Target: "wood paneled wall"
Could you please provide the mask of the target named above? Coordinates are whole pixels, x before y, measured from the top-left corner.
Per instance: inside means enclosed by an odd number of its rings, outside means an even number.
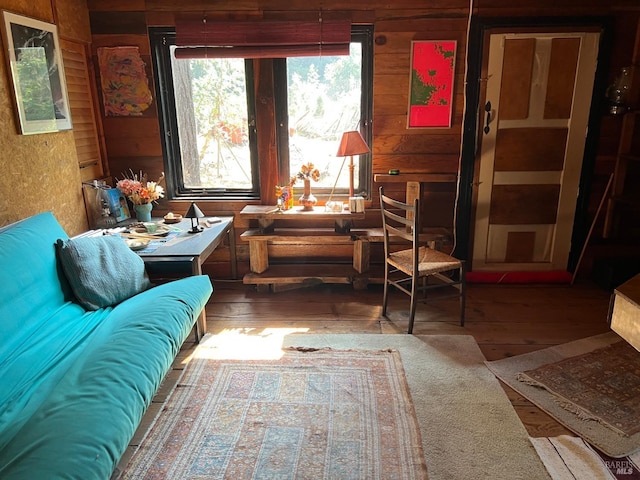
[[[395,2],[393,7],[377,2],[331,2],[314,5],[302,1],[286,2],[217,2],[214,6],[195,1],[179,2],[158,1],[104,2],[89,0],[94,56],[100,46],[135,45],[139,47],[144,60],[150,65],[150,54],[146,30],[148,26],[171,25],[175,23],[175,15],[191,12],[201,16],[205,10],[208,18],[223,18],[316,19],[321,7],[324,18],[350,18],[352,22],[374,24],[374,76],[373,173],[385,173],[392,169],[399,169],[404,172],[458,173],[462,118],[464,106],[463,94],[468,4],[464,1],[430,3],[428,8],[411,1]],[[453,39],[458,43],[455,84],[454,113],[451,128],[435,129],[406,129],[407,119],[411,41]],[[149,171],[152,177],[160,173],[162,166],[160,135],[155,109],[138,118],[104,118],[104,127],[110,173],[114,176],[129,169]],[[427,194],[434,203],[433,214],[429,216],[429,225],[452,226],[456,184],[447,184],[428,189]],[[277,183],[275,168],[275,149],[271,148],[271,136],[262,131],[263,145],[260,154],[262,187],[266,194],[263,203],[273,203],[271,186]],[[200,203],[207,214],[238,212],[247,202],[208,201]],[[269,102],[258,102],[261,125],[273,124],[272,110],[262,106]],[[157,212],[186,209],[182,203],[164,201],[158,206]],[[404,196],[404,185],[388,184],[389,191]],[[269,71],[269,61],[261,61],[257,71]],[[378,215],[372,215],[371,224],[379,221]],[[378,204],[374,194],[373,206]],[[375,184],[371,191],[378,191]],[[262,83],[256,88],[265,88]]]
[[[88,0],[94,54],[99,46],[135,45],[139,47],[145,61],[150,65],[150,53],[146,31],[149,26],[173,25],[177,14],[205,15],[209,18],[241,19],[256,18],[281,19],[316,19],[321,8],[325,18],[346,17],[357,23],[372,23],[374,27],[374,75],[373,174],[386,173],[393,168],[405,173],[458,173],[460,167],[461,137],[464,107],[464,78],[469,9],[477,16],[492,17],[613,16],[615,25],[610,78],[614,78],[617,71],[632,57],[627,45],[633,45],[638,13],[637,1],[629,0],[572,0],[565,2],[550,0],[525,0],[516,4],[508,0],[481,0],[471,4],[465,0],[444,0],[426,1],[404,0],[385,2],[373,0],[327,0],[320,2],[304,0],[222,0],[214,3],[197,0],[122,0],[114,1]],[[434,129],[406,129],[407,120],[411,40],[457,40],[457,54],[452,128]],[[158,123],[154,107],[141,118],[104,118],[104,127],[110,172],[114,176],[129,169],[149,171],[152,177],[163,170]],[[603,118],[589,210],[594,212],[613,166],[619,135],[619,119]],[[456,205],[456,184],[429,184],[424,193],[429,205],[426,223],[431,226],[452,227]],[[272,203],[270,184],[274,184],[275,149],[266,147],[261,152],[262,177],[267,179],[262,190],[269,193],[263,203]],[[238,212],[247,202],[208,201],[198,203],[208,215]],[[379,223],[376,194],[378,185],[373,183],[373,197],[366,223]],[[158,213],[169,211],[181,212],[187,208],[185,204],[163,201],[158,208]],[[385,186],[388,194],[404,197],[404,185],[391,183]],[[239,259],[247,258],[239,241]],[[246,226],[239,222],[237,230],[242,231]],[[262,111],[258,115],[273,115]]]

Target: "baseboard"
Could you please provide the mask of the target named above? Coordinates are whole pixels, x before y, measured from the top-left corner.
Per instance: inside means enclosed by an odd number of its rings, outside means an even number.
[[[525,272],[467,272],[465,280],[469,283],[508,284],[563,284],[570,283],[572,279],[572,273],[565,271],[527,271]]]

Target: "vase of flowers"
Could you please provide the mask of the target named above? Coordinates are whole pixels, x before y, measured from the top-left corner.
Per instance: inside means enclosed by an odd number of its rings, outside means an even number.
[[[153,205],[150,203],[145,204],[134,204],[133,208],[135,212],[137,220],[140,222],[151,222],[151,217],[152,219],[151,213]]]
[[[138,174],[134,174],[130,169],[130,174],[117,182],[116,186],[132,203],[138,221],[143,222],[151,221],[151,212],[153,207],[153,203],[159,199],[164,197],[164,189],[160,184],[164,178],[164,172],[156,182],[147,180],[147,176],[141,170]]]
[[[311,192],[311,180],[318,181],[320,177],[320,173],[318,169],[314,167],[313,163],[309,162],[309,163],[302,165],[301,169],[298,173],[296,177],[303,180],[303,193],[298,202],[303,206],[303,210],[308,211],[312,210],[317,201],[316,197]]]
[[[277,203],[278,209],[283,211],[292,208],[293,204],[293,200],[292,193],[293,193],[292,184],[286,186],[282,186],[276,185],[275,190],[277,199]]]

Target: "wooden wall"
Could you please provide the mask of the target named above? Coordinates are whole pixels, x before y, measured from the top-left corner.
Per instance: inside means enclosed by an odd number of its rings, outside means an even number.
[[[371,23],[375,25],[373,173],[385,173],[393,167],[405,172],[424,172],[457,173],[459,157],[463,106],[463,82],[468,8],[465,1],[456,0],[443,6],[417,7],[411,1],[397,2],[394,8],[380,9],[375,3],[355,2],[346,6],[338,2],[322,3],[323,15],[346,17],[357,23]],[[409,61],[411,40],[454,39],[458,42],[453,125],[446,129],[406,129],[409,81]],[[100,46],[135,45],[139,47],[145,61],[151,62],[146,27],[174,24],[175,14],[192,11],[203,12],[199,2],[180,2],[178,7],[169,2],[138,0],[129,3],[89,1],[94,54]],[[161,148],[156,113],[153,109],[140,118],[104,118],[104,127],[111,175],[116,176],[130,168],[150,171],[153,177],[161,172]],[[207,7],[207,18],[222,17],[245,18],[258,17],[283,19],[300,18],[317,18],[319,8],[302,2],[283,5],[272,2],[253,2],[239,3],[228,1]],[[275,151],[267,145],[261,148],[260,162],[268,168],[261,172],[263,192],[268,192],[262,202],[274,204],[273,187],[278,182],[269,166],[275,165]],[[438,212],[429,222],[435,225],[451,225],[455,188],[454,184],[438,188],[433,192],[447,208],[433,209]],[[210,212],[238,212],[246,202],[211,202],[202,202]],[[273,113],[264,109],[257,113],[262,125],[272,123],[263,116]],[[162,209],[180,211],[184,206],[177,203],[170,205],[164,203]],[[268,74],[269,62],[263,61],[257,70]]]
[[[16,111],[7,63],[6,46],[3,41],[0,64],[0,156],[0,225],[5,225],[34,214],[51,210],[70,236],[87,229],[87,220],[85,212],[74,135],[72,131],[32,135],[19,135]],[[59,38],[87,44],[91,41],[87,4],[84,0],[67,0],[63,2],[52,0],[35,0],[28,2],[16,0],[0,0],[0,9],[58,25]]]
[[[174,24],[176,15],[188,12],[223,18],[316,19],[320,8],[326,18],[347,16],[355,23],[371,23],[375,25],[373,174],[383,174],[393,167],[407,173],[458,173],[462,136],[464,75],[468,22],[470,3],[463,0],[414,1],[328,0],[315,3],[299,0],[222,0],[217,2],[156,0],[87,0],[37,0],[28,4],[17,0],[0,0],[0,8],[58,24],[60,38],[86,44],[92,50],[97,86],[100,78],[95,55],[100,46],[138,45],[146,63],[150,82],[152,77],[147,27]],[[3,125],[0,147],[0,164],[5,172],[0,178],[0,224],[6,224],[34,213],[51,208],[71,235],[87,228],[83,205],[74,140],[71,132],[30,136],[19,135],[15,126],[14,108],[5,61],[0,79],[0,119]],[[411,40],[454,39],[458,41],[453,122],[450,129],[406,129],[409,64]],[[631,57],[629,49],[636,34],[639,8],[634,0],[597,0],[558,2],[550,0],[527,0],[516,5],[506,0],[480,0],[472,4],[473,15],[487,17],[541,17],[612,16],[615,28],[608,77],[612,81],[621,66],[626,65]],[[103,117],[97,121],[106,145],[105,174],[117,177],[128,169],[148,171],[153,178],[163,170],[156,103],[141,118]],[[598,150],[588,197],[590,214],[594,212],[614,163],[619,138],[621,119],[603,115],[598,141],[594,146]],[[451,183],[430,186],[428,192],[430,208],[429,225],[452,227],[457,187]],[[273,160],[273,146],[265,141],[261,148],[263,191],[271,191],[277,175],[269,168]],[[207,214],[237,213],[245,204],[240,202],[208,201],[201,205]],[[156,213],[186,210],[186,204],[163,202]],[[400,196],[405,192],[402,184],[388,184],[387,190]],[[375,197],[367,223],[379,222]],[[260,81],[269,76],[268,64],[260,64]],[[247,258],[240,245],[240,258]],[[264,198],[264,203],[273,203],[273,198]],[[246,226],[238,223],[239,232]]]
[[[94,55],[100,46],[137,45],[149,66],[151,61],[146,27],[173,25],[177,14],[206,12],[208,18],[242,19],[253,18],[284,19],[302,19],[317,18],[320,7],[326,19],[335,16],[350,18],[353,23],[374,23],[374,79],[373,174],[382,174],[393,168],[408,173],[459,173],[464,103],[463,97],[466,47],[470,3],[464,0],[423,1],[405,0],[390,2],[371,0],[340,1],[330,0],[319,2],[297,0],[279,1],[255,0],[204,2],[197,0],[123,0],[107,2],[88,0]],[[451,129],[406,129],[411,40],[453,39],[458,42],[455,83],[454,114]],[[612,16],[615,26],[609,76],[612,81],[619,68],[629,62],[639,14],[637,2],[630,0],[571,0],[563,2],[552,0],[525,0],[517,5],[507,0],[481,0],[472,4],[474,15],[486,17],[543,17]],[[128,169],[148,171],[152,177],[159,175],[163,168],[156,105],[139,118],[103,118],[109,170],[116,177]],[[620,131],[619,118],[607,117],[602,119],[602,127],[596,147],[598,151],[589,199],[589,211],[592,216],[612,170]],[[430,205],[427,225],[452,228],[456,201],[456,184],[429,184],[425,194]],[[261,203],[273,203],[272,186],[276,183],[275,152],[271,142],[267,140],[260,143],[262,191],[268,193]],[[246,202],[204,201],[198,203],[207,215],[239,212]],[[163,201],[155,212],[159,214],[168,211],[183,212],[187,207],[184,203]],[[367,224],[379,223],[376,195],[368,206]],[[273,124],[272,109],[265,108],[258,112],[262,124]],[[258,67],[260,83],[269,78],[269,64],[264,60]],[[403,184],[387,184],[387,192],[400,197],[404,195]],[[246,246],[238,241],[239,259],[247,260]],[[269,86],[261,83],[258,91],[267,94],[262,103],[268,105]],[[247,227],[240,219],[236,224],[240,233]],[[372,190],[375,194],[378,185],[374,184]],[[148,67],[150,82],[153,73]]]
[[[411,173],[458,173],[464,103],[463,97],[467,26],[470,6],[477,17],[547,17],[610,16],[614,25],[611,49],[608,53],[608,82],[612,81],[621,67],[629,64],[640,14],[637,0],[524,0],[516,4],[510,0],[479,0],[471,4],[465,0],[451,0],[382,2],[375,0],[325,0],[321,2],[294,0],[222,0],[214,3],[197,0],[35,0],[0,0],[0,8],[56,24],[62,39],[91,49],[93,62],[99,46],[139,45],[152,82],[147,31],[148,26],[172,25],[176,14],[188,12],[234,19],[256,18],[285,19],[316,18],[320,7],[325,18],[348,16],[355,23],[372,23],[375,27],[373,174],[385,173],[392,168]],[[24,136],[18,133],[4,45],[0,62],[0,168],[0,226],[42,211],[51,209],[71,235],[87,228],[74,132]],[[406,130],[409,60],[411,41],[422,39],[454,39],[458,41],[453,124],[449,129]],[[117,177],[124,171],[143,169],[155,177],[163,170],[156,103],[140,118],[105,118],[99,107],[98,133],[103,134],[106,152],[105,174]],[[597,153],[587,199],[591,220],[614,166],[620,135],[622,118],[602,115],[597,141],[592,147]],[[430,204],[428,224],[451,227],[455,208],[456,189],[454,184],[429,185],[426,195]],[[264,192],[271,192],[276,174],[271,167],[276,155],[269,142],[262,142],[260,156]],[[243,202],[206,201],[200,204],[207,215],[236,213],[244,206]],[[186,204],[165,202],[156,209],[158,214],[168,211],[184,212]],[[269,65],[260,64],[261,93],[268,92]],[[375,203],[368,206],[367,222],[373,224],[380,221]],[[403,196],[404,186],[389,184],[386,191]],[[240,260],[247,259],[246,247],[238,242]],[[262,121],[268,123],[269,109],[264,109]],[[95,86],[99,85],[99,72],[95,67]],[[247,226],[238,221],[238,234]],[[265,204],[274,200],[265,197]]]

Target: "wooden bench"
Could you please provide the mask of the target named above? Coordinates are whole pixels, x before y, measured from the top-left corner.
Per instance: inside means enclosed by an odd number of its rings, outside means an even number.
[[[365,218],[364,212],[356,213],[345,211],[338,213],[325,212],[323,208],[316,208],[312,211],[306,212],[298,210],[280,211],[270,206],[256,206],[248,205],[240,213],[241,217],[258,223],[258,228],[252,228],[241,234],[241,240],[249,242],[250,272],[243,279],[244,284],[255,284],[258,288],[287,289],[296,284],[335,283],[351,283],[356,288],[365,288],[368,283],[380,280],[370,270],[371,244],[384,243],[383,228],[350,229],[352,220]],[[288,265],[276,265],[270,268],[269,259],[269,245],[288,245],[302,247],[336,245],[352,245],[352,266],[345,264],[321,264],[307,265],[300,263]],[[422,175],[407,174],[392,176],[376,175],[376,181],[407,182],[407,201],[422,197],[423,183],[456,182],[456,176],[452,174],[428,174]],[[446,229],[426,229],[420,236],[420,242],[433,248],[440,249],[451,237],[451,233]],[[280,228],[275,222],[282,223],[294,220],[320,221],[334,220],[334,230],[319,228]]]
[[[322,245],[354,245],[354,268],[357,272],[362,273],[363,260],[360,256],[360,241],[355,238],[355,231],[347,233],[340,233],[330,229],[314,228],[284,228],[265,233],[258,229],[250,229],[242,233],[240,238],[249,243],[250,270],[254,273],[263,273],[269,268],[268,245],[291,245],[295,246]]]
[[[370,243],[382,243],[384,239],[383,228],[354,229],[347,233],[339,233],[334,230],[318,228],[283,228],[266,233],[258,229],[249,229],[241,234],[241,239],[249,242],[250,271],[259,275],[269,269],[268,245],[278,245],[307,246],[312,245],[348,245],[353,244],[353,269],[360,274],[368,272],[370,264]],[[426,231],[420,235],[420,242],[438,250],[450,235],[445,229],[437,229],[433,231]]]

